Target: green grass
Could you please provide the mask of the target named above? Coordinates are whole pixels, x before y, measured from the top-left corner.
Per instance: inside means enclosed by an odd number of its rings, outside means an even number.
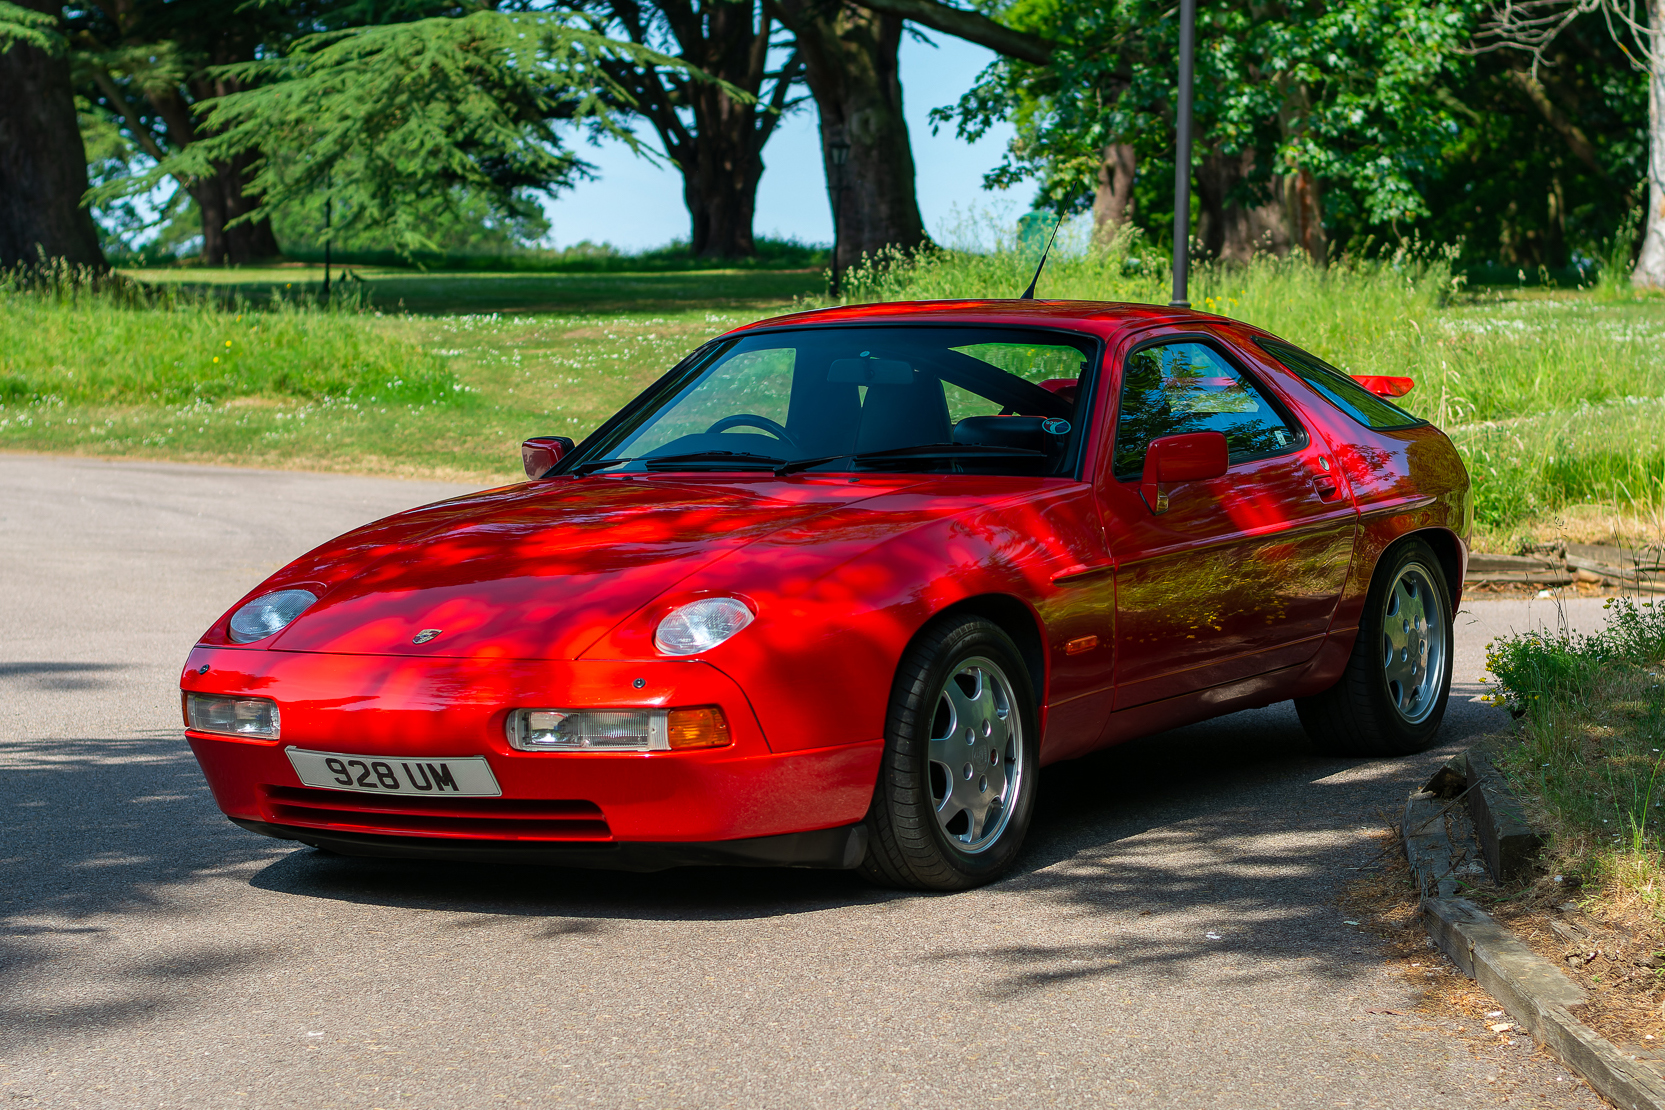
[[[0,283],[0,448],[138,455],[330,469],[508,478],[518,473],[517,441],[533,434],[582,435],[703,339],[746,320],[825,302],[823,273],[783,270],[628,273],[470,273],[355,267],[362,280],[340,278],[331,308],[318,306],[322,267],[294,264],[268,269],[173,268],[132,273],[150,291],[94,290],[63,277],[29,288]],[[1665,298],[1633,296],[1626,288],[1468,290],[1439,252],[1405,252],[1392,259],[1340,262],[1322,270],[1298,261],[1259,260],[1249,267],[1195,269],[1193,305],[1261,325],[1356,373],[1409,374],[1419,383],[1403,404],[1450,431],[1475,475],[1481,542],[1504,549],[1574,507],[1597,502],[1641,519],[1665,514]],[[858,269],[846,277],[849,301],[1016,295],[1031,279],[1036,251],[997,241],[974,253],[943,251]],[[1039,284],[1040,297],[1166,302],[1167,260],[1125,242],[1108,251],[1089,251],[1067,229]]]
[[[1665,602],[1611,599],[1607,626],[1596,634],[1582,635],[1563,629],[1505,637],[1488,646],[1488,667],[1495,677],[1493,699],[1521,716],[1519,733],[1500,742],[1498,761],[1548,837],[1547,856],[1556,870],[1583,879],[1587,893],[1610,908],[1636,903],[1656,917],[1665,915],[1665,673]]]
[[[714,307],[758,311],[823,291],[827,281],[819,270],[729,270],[587,273],[482,273],[336,265],[332,270],[333,291],[381,312],[432,315],[479,313],[659,312]],[[290,263],[282,266],[247,268],[177,267],[123,271],[134,280],[264,306],[274,296],[317,298],[321,290],[324,270],[322,264]]]

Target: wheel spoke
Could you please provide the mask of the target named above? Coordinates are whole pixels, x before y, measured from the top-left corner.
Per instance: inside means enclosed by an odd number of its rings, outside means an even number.
[[[1007,824],[1009,807],[1017,787],[1022,738],[1013,709],[1015,700],[1005,675],[989,659],[975,658],[963,661],[945,680],[934,708],[931,732],[926,747],[932,804],[942,832],[970,851],[978,851],[994,841]]]
[[[1424,720],[1436,702],[1444,678],[1448,632],[1429,571],[1424,566],[1413,563],[1405,566],[1389,588],[1381,618],[1383,677],[1396,710],[1409,722]]]

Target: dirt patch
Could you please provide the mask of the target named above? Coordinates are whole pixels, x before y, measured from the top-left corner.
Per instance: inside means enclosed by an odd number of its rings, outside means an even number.
[[[1660,1012],[1665,1000],[1665,929],[1652,915],[1640,910],[1585,912],[1564,897],[1565,885],[1561,883],[1562,901],[1557,904],[1553,875],[1514,901],[1476,900],[1539,954],[1550,960],[1588,992],[1592,1001],[1574,1011],[1577,1018],[1617,1044],[1665,1048],[1665,1019]]]

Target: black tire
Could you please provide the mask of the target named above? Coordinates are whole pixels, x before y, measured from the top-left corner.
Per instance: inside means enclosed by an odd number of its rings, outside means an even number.
[[[868,851],[861,868],[867,878],[884,886],[948,892],[970,888],[998,879],[1015,861],[1031,820],[1038,776],[1038,724],[1032,685],[1014,642],[998,625],[977,617],[948,618],[922,632],[904,655],[894,683],[887,717],[885,749],[868,817]],[[955,765],[951,774],[947,763],[933,757],[951,755]],[[958,698],[947,688],[955,681]]]
[[[1426,542],[1410,538],[1388,549],[1375,571],[1361,619],[1359,632],[1345,671],[1334,686],[1318,695],[1294,700],[1302,725],[1318,750],[1331,754],[1357,757],[1410,755],[1432,745],[1450,697],[1453,656],[1453,613],[1449,589],[1438,558]],[[1419,644],[1429,644],[1423,655],[1425,663],[1414,685],[1405,683],[1405,654],[1394,664],[1393,652],[1414,653]],[[1428,629],[1418,637],[1408,598],[1419,605]],[[1396,643],[1409,636],[1409,644]]]

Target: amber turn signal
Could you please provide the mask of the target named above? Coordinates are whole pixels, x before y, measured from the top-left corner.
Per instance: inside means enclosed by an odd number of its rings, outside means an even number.
[[[672,750],[722,747],[732,743],[729,728],[721,709],[715,706],[673,709],[668,714],[668,740]]]

